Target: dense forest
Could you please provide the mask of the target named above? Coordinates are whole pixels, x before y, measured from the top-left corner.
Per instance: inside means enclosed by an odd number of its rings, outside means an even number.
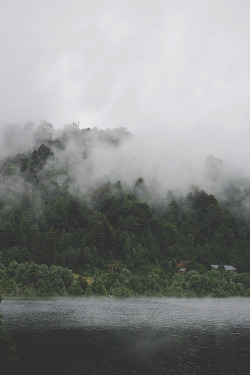
[[[143,176],[138,176],[133,180],[116,180],[95,170],[94,157],[97,148],[106,163],[107,150],[112,156],[112,150],[117,149],[131,136],[125,129],[101,130],[88,128],[80,130],[78,124],[71,124],[56,134],[51,124],[43,122],[37,127],[31,124],[11,130],[5,135],[0,167],[0,293],[14,295],[115,295],[119,296],[142,295],[218,296],[241,295],[250,295],[250,217],[247,204],[250,193],[249,180],[228,181],[218,197],[195,186],[190,187],[188,192],[182,194],[168,191],[158,197],[151,183],[149,188]],[[217,172],[217,159],[210,157],[207,161],[213,179]],[[237,272],[225,271],[222,265],[232,265]],[[218,269],[211,270],[211,265],[218,265]]]

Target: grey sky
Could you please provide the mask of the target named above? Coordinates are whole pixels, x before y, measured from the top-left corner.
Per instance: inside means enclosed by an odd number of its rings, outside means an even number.
[[[171,156],[187,161],[212,154],[241,164],[248,155],[249,120],[250,60],[250,2],[245,0],[43,0],[0,0],[0,45],[1,49],[0,92],[0,123],[48,120],[57,126],[79,120],[81,127],[96,126],[100,128],[126,126],[131,131],[138,134],[144,133],[149,136],[145,142],[149,147],[149,154],[156,152],[167,160],[166,148],[171,150]]]

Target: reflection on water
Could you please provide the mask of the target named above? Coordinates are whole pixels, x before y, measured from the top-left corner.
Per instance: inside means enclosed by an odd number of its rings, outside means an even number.
[[[19,356],[19,360],[14,368],[4,369],[4,373],[14,375],[28,374],[85,374],[89,375],[124,374],[156,375],[161,374],[248,374],[250,367],[250,299],[173,299],[169,298],[155,299],[134,299],[86,298],[72,299],[35,300],[4,300],[1,305],[5,327],[10,331],[16,342]]]

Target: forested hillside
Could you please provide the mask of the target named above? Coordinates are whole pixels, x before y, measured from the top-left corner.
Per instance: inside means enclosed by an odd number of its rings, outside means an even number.
[[[249,192],[248,187],[239,189],[239,184],[229,184],[219,200],[214,195],[193,186],[187,194],[176,194],[172,191],[165,191],[165,198],[158,199],[151,187],[147,188],[147,181],[140,175],[132,181],[114,180],[108,175],[98,179],[98,171],[94,170],[94,150],[98,148],[106,163],[106,153],[118,148],[131,136],[125,129],[106,130],[90,129],[80,130],[77,124],[72,124],[55,136],[51,124],[44,122],[37,128],[29,124],[18,134],[10,132],[6,137],[0,165],[0,261],[2,265],[2,279],[15,278],[15,288],[19,284],[13,269],[17,269],[21,263],[28,265],[32,263],[66,268],[83,277],[92,276],[94,281],[89,287],[94,292],[101,294],[109,293],[117,280],[115,274],[123,275],[123,280],[130,279],[126,290],[135,290],[139,294],[166,288],[165,284],[161,287],[149,286],[147,290],[140,285],[146,282],[135,278],[155,273],[152,278],[154,284],[157,275],[159,284],[167,278],[189,276],[178,274],[178,264],[185,262],[185,270],[202,273],[209,272],[212,264],[222,265],[227,264],[233,265],[239,273],[250,272],[250,224],[246,202]],[[104,274],[106,278],[102,280],[100,290],[94,282]]]

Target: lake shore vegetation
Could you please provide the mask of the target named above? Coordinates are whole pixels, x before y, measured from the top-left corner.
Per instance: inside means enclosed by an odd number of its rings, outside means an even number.
[[[237,273],[221,269],[208,271],[204,268],[199,270],[191,270],[184,273],[174,271],[166,273],[163,269],[151,266],[144,266],[138,269],[133,273],[121,263],[116,265],[116,270],[112,271],[105,271],[101,269],[95,269],[91,276],[73,274],[72,270],[58,266],[39,265],[34,263],[20,263],[13,262],[7,267],[1,266],[1,273],[0,290],[5,296],[16,297],[31,297],[74,296],[105,296],[128,297],[136,296],[199,297],[220,297],[241,296],[250,297],[250,273]]]

